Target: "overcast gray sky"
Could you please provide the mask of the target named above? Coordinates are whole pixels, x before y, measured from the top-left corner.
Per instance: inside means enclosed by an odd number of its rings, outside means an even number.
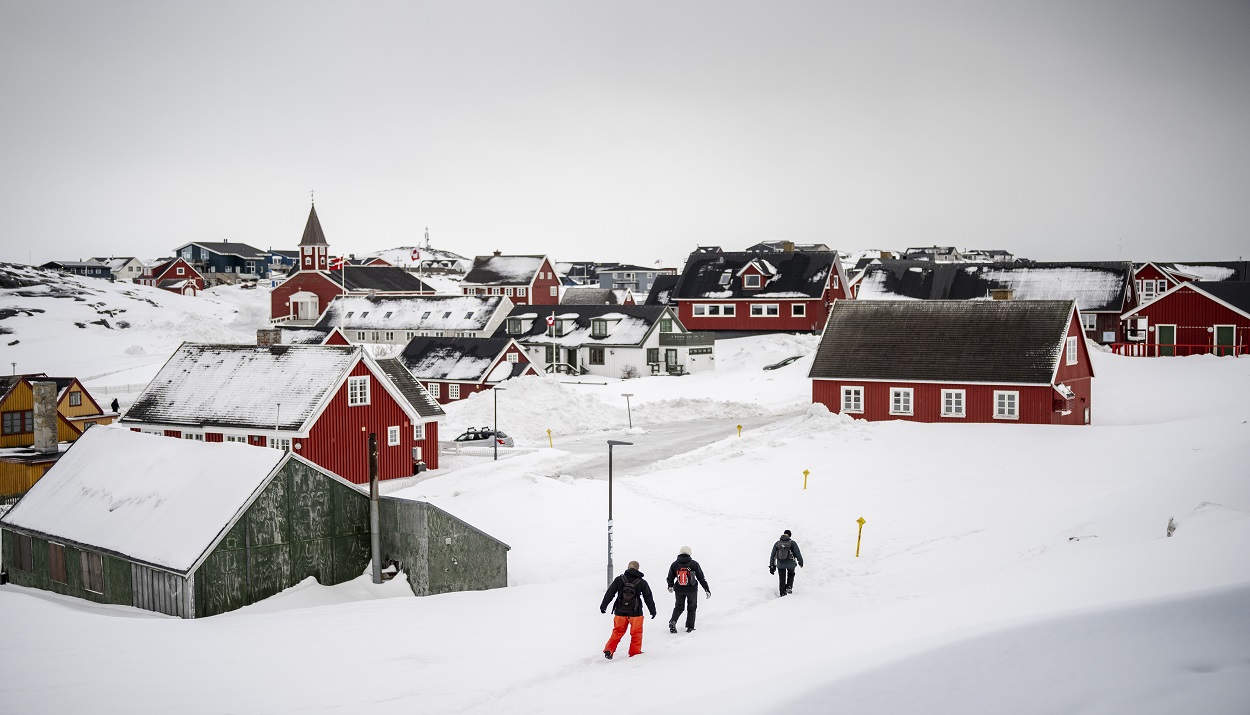
[[[1250,258],[1250,2],[1200,0],[1099,2],[556,2],[74,2],[0,0],[0,260],[40,262],[99,254],[161,256],[190,241],[241,241],[260,247],[292,247],[299,241],[312,189],[332,251],[358,253],[417,243],[428,224],[434,245],[469,256],[490,252],[550,254],[555,259],[678,264],[697,244],[739,249],[760,240],[820,241],[842,250],[936,244],[1005,249],[1040,260],[1205,260]]]

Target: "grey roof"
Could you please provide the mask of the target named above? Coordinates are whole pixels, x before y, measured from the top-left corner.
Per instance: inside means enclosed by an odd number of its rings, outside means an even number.
[[[1131,296],[1132,264],[1128,262],[1085,262],[1065,263],[1022,261],[1010,264],[951,264],[922,261],[883,259],[879,263],[866,266],[857,297],[863,300],[906,298],[924,300],[971,300],[988,298],[992,289],[1012,289],[1016,300],[1075,300],[1082,312],[1123,312]]]
[[[268,252],[246,244],[223,241],[221,242],[193,242],[180,247],[174,251],[177,255],[186,246],[193,245],[198,246],[207,251],[221,255],[234,255],[245,258],[263,258],[267,256]]]
[[[614,305],[619,303],[615,292],[611,289],[581,286],[567,288],[561,298],[560,305]]]
[[[402,352],[396,359],[400,360],[413,376],[425,380],[453,380],[471,382],[478,382],[486,379],[491,368],[513,341],[507,337],[475,338],[416,337],[407,344]],[[529,363],[510,363],[512,371],[499,379],[505,379],[519,375],[524,372]]]
[[[323,246],[328,245],[318,218],[314,204],[311,208],[301,240],[298,245],[303,246]]]
[[[685,268],[673,290],[672,298],[680,299],[775,297],[801,297],[817,298],[822,295],[831,272],[836,270],[839,259],[837,251],[777,253],[722,252],[708,253],[697,250],[688,257]],[[744,289],[737,273],[752,262],[769,264],[777,273],[758,290]],[[722,277],[726,275],[730,276],[727,282]]]
[[[379,366],[417,413],[422,417],[437,417],[445,414],[444,410],[422,385],[415,378],[399,359],[395,358],[376,360]]]
[[[1181,262],[1156,262],[1156,265],[1170,271],[1174,271],[1197,276],[1198,280],[1206,282],[1225,281],[1245,281],[1250,280],[1250,261],[1196,262]],[[1137,264],[1138,269],[1145,264]]]
[[[1245,313],[1250,314],[1250,282],[1195,282],[1191,285],[1235,307]]]
[[[339,285],[346,283],[346,289],[350,291],[365,291],[372,290],[381,293],[387,292],[392,293],[401,292],[405,293],[434,292],[434,288],[426,284],[416,276],[402,268],[393,266],[358,266],[348,265],[344,269],[322,272]]]
[[[809,376],[815,378],[983,383],[1049,384],[1061,355],[1072,309],[1076,306],[1073,301],[883,301],[838,300],[833,303]]]
[[[462,280],[462,285],[527,285],[533,281],[545,258],[541,255],[495,255],[475,257],[473,266]]]
[[[644,304],[649,306],[656,305],[667,305],[671,304],[671,298],[673,290],[682,276],[674,274],[659,274],[655,278]]]

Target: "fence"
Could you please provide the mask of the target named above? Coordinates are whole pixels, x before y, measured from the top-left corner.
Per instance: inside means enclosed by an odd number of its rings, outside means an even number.
[[[1129,342],[1127,343],[1111,343],[1110,347],[1113,353],[1120,355],[1142,357],[1182,356],[1212,354],[1220,356],[1238,356],[1245,355],[1248,350],[1246,345],[1204,345],[1161,343]]]

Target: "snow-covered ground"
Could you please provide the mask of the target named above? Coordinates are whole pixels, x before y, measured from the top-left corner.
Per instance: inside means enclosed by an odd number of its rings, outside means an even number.
[[[574,384],[530,377],[450,406],[445,432],[492,423],[497,402],[499,423],[522,446],[500,461],[459,455],[436,474],[387,485],[389,493],[430,501],[510,544],[508,589],[415,598],[363,578],[331,588],[309,582],[236,613],[183,622],[124,607],[104,607],[10,586],[0,588],[0,712],[151,712],[175,707],[186,712],[572,713],[621,707],[735,713],[861,712],[866,713],[1246,713],[1250,699],[1250,360],[1218,358],[1132,359],[1096,352],[1092,427],[859,423],[810,405],[808,370],[814,337],[745,338],[718,343],[715,373]],[[597,611],[606,581],[607,438],[635,443],[617,448],[614,479],[615,571],[637,558],[656,593],[659,618],[647,621],[643,656],[605,661],[601,654],[611,620]],[[663,627],[673,604],[663,576],[682,545],[690,545],[710,580],[712,599],[700,599],[697,631],[672,635]],[[792,596],[779,600],[767,566],[771,543],[788,527],[807,559]],[[89,372],[90,355],[73,354],[74,331],[23,359],[62,360],[52,372]],[[157,329],[132,332],[134,344],[173,346],[210,326],[179,326],[163,344]],[[805,357],[778,371],[760,369],[791,354]],[[866,519],[860,556],[855,556],[858,517]],[[217,321],[236,318],[223,297]]]

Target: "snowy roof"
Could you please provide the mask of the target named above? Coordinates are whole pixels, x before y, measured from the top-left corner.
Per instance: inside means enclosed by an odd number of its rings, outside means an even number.
[[[399,359],[391,358],[377,360],[378,366],[421,417],[437,417],[445,415],[444,410],[430,394],[415,378]]]
[[[835,300],[808,377],[877,380],[928,380],[956,382],[1049,384],[1061,353],[1074,305],[1072,301],[878,301]]]
[[[329,304],[315,329],[326,332],[340,325],[349,330],[462,331],[479,331],[487,329],[489,323],[502,306],[512,304],[502,296],[452,296],[369,297],[359,296],[337,296]]]
[[[564,311],[556,317],[566,322],[564,335],[552,338],[547,336],[546,320],[541,318],[532,320],[527,330],[518,334],[507,333],[507,321],[496,334],[496,337],[512,337],[523,343],[554,344],[569,347],[607,345],[633,347],[640,346],[660,318],[665,315],[673,316],[675,330],[685,332],[674,315],[664,306],[576,305],[576,312]],[[595,318],[609,320],[608,336],[592,336],[592,322]],[[508,317],[521,318],[533,313],[534,306],[517,306]]]
[[[724,276],[734,276],[749,264],[760,259],[759,254],[742,252],[728,253],[704,253],[697,251],[689,255],[684,271],[672,290],[672,296],[677,299],[780,297],[796,297],[817,298],[822,295],[831,271],[836,270],[838,254],[833,251],[799,252],[769,254],[768,263],[774,272],[760,289],[744,289],[741,279],[724,280]]]
[[[1198,280],[1207,282],[1222,281],[1245,281],[1250,280],[1250,262],[1242,261],[1224,262],[1167,263],[1156,264],[1166,269],[1175,270],[1194,277]]]
[[[611,289],[584,286],[566,288],[559,302],[563,305],[584,305],[607,304],[616,304],[620,302],[615,292]]]
[[[534,280],[546,257],[539,255],[518,255],[514,256],[479,256],[475,257],[473,266],[463,279],[463,285],[528,285]]]
[[[0,523],[93,547],[184,573],[211,547],[217,537],[288,456],[283,451],[234,443],[210,443],[134,433],[119,427],[97,427],[87,431],[2,519]]]
[[[306,345],[274,346],[183,344],[147,386],[120,422],[248,428],[299,430],[361,357],[358,348],[347,346],[318,346]]]
[[[410,341],[398,358],[416,378],[424,380],[446,380],[472,382],[479,382],[487,377],[487,372],[513,342],[509,337],[480,338],[454,338],[418,337]],[[511,370],[505,377],[512,377]]]
[[[668,305],[674,288],[680,279],[680,275],[670,274],[658,274],[655,279],[644,303],[646,305]]]
[[[926,261],[886,260],[867,266],[856,297],[862,300],[886,300],[909,299],[932,300],[972,300],[989,298],[992,290],[1011,289],[1015,300],[1075,300],[1083,312],[1122,312],[1129,296],[1133,271],[1130,263],[1054,263],[1024,262],[1008,265],[941,264]]]

